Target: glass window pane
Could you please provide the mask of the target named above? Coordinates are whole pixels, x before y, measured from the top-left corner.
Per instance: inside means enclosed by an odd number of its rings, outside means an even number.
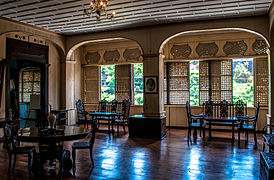
[[[33,88],[33,83],[29,82],[24,82],[23,85],[23,91],[26,92],[31,92]]]
[[[139,64],[134,64],[134,104],[139,105],[143,105],[143,64],[141,63]]]
[[[35,71],[34,74],[34,81],[40,81],[40,72],[39,71]]]
[[[23,72],[23,81],[33,81],[33,72],[31,71],[27,71]]]
[[[107,66],[101,66],[101,99],[106,99],[104,100],[110,101],[114,99],[115,99],[115,65],[109,65]]]
[[[247,59],[233,59],[233,100],[234,104],[237,100],[241,99],[249,106],[253,106],[254,104],[254,96],[253,77],[253,59],[251,58]]]
[[[40,82],[34,82],[34,91],[38,91],[39,93],[40,89]]]

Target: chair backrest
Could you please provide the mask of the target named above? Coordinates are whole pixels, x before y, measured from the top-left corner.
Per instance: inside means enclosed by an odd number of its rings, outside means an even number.
[[[234,106],[235,114],[236,117],[242,117],[246,116],[247,112],[247,105],[248,104],[244,103],[245,102],[241,99],[237,101]]]
[[[260,106],[259,101],[256,106],[255,114],[254,118],[255,117],[254,124],[256,127],[256,125],[258,118],[258,117]]]
[[[204,104],[204,114],[207,116],[213,116],[213,102],[211,101],[206,101]]]
[[[6,122],[4,129],[4,131],[5,147],[6,147],[8,152],[10,152],[14,149],[16,149],[16,133],[12,125],[11,124],[7,124]]]
[[[108,102],[104,99],[100,101],[99,100],[99,104],[98,111],[101,112],[107,112],[107,106]]]
[[[118,101],[115,99],[113,100],[112,100],[110,104],[111,108],[111,112],[117,112],[118,105]]]
[[[187,100],[186,104],[186,108],[188,121],[189,125],[192,121],[191,116],[191,111],[190,104]]]
[[[85,120],[86,116],[85,112],[84,101],[83,101],[79,99],[76,103],[77,114],[78,120]]]
[[[40,140],[39,141],[39,152],[42,153],[46,153],[50,156],[56,156],[56,154],[59,150],[63,150],[64,132],[64,130],[60,129],[56,129],[50,128],[48,129],[43,129],[39,131]]]
[[[95,140],[97,128],[97,126],[92,126],[92,132],[91,130],[92,135],[90,139],[90,145],[92,149],[95,141]]]
[[[125,98],[122,102],[122,112],[124,115],[123,119],[124,118],[126,121],[128,119],[130,112],[130,101],[126,99]]]
[[[228,106],[229,106],[227,101],[225,100],[224,100],[220,102],[220,117],[228,117]]]

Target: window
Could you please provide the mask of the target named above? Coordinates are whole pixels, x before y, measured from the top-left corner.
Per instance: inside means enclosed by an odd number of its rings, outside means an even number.
[[[139,105],[143,105],[143,64],[141,63],[139,64],[134,64],[134,104]]]
[[[191,61],[189,62],[190,70],[189,80],[190,84],[190,105],[199,105],[199,61]]]
[[[184,104],[188,101],[190,101],[191,105],[201,105],[210,99],[215,102],[219,102],[225,100],[231,103],[234,103],[241,98],[248,106],[252,106],[259,101],[261,106],[268,106],[268,77],[267,58],[259,58],[255,59],[249,58],[244,59],[215,60],[180,62],[169,62],[165,63],[164,88],[164,96],[166,104]]]
[[[108,101],[113,101],[111,100],[115,99],[115,65],[109,65],[107,66],[101,66],[101,99],[104,99]]]
[[[240,99],[241,99],[249,106],[253,106],[254,104],[254,96],[253,77],[253,59],[234,59],[232,60],[233,64],[233,102],[235,102]]]
[[[28,67],[22,69],[19,74],[19,102],[22,103],[29,103],[30,101],[30,96],[34,94],[36,95],[40,95],[40,90],[41,92],[40,85],[40,69],[38,68],[32,67]]]

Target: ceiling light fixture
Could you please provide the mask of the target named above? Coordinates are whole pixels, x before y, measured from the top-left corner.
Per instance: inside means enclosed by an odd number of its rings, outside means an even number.
[[[110,14],[107,13],[107,7],[109,3],[109,0],[92,0],[90,3],[89,7],[86,9],[85,7],[83,11],[84,11],[84,15],[89,16],[91,16],[94,12],[96,15],[96,17],[98,21],[100,21],[101,15],[105,14],[105,15],[107,19],[111,19],[115,17],[115,11],[111,11],[113,12]]]

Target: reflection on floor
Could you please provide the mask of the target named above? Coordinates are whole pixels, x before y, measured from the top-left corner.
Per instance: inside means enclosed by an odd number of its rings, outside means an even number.
[[[89,175],[89,150],[81,150],[77,152],[77,175],[76,179],[165,179],[253,179],[259,179],[259,154],[262,150],[262,137],[260,133],[258,136],[258,149],[254,149],[253,135],[250,135],[247,147],[242,140],[240,149],[235,141],[234,147],[231,142],[218,140],[209,142],[207,141],[203,142],[200,136],[193,144],[188,146],[187,141],[187,130],[177,129],[169,129],[166,139],[159,141],[143,139],[128,139],[128,134],[122,135],[123,133],[111,135],[104,133],[97,133],[94,149],[94,157],[95,167]],[[8,159],[6,150],[0,146],[0,179],[28,179],[27,162],[27,157],[18,156],[14,175],[7,176],[8,168]],[[231,137],[231,132],[213,132],[213,136],[226,137]],[[71,146],[72,142],[65,142],[65,148],[71,150]],[[34,179],[51,179],[48,177],[34,177]],[[62,179],[75,179],[71,176],[66,176]],[[81,141],[88,141],[88,139],[84,139]],[[56,177],[51,178],[56,180]]]

